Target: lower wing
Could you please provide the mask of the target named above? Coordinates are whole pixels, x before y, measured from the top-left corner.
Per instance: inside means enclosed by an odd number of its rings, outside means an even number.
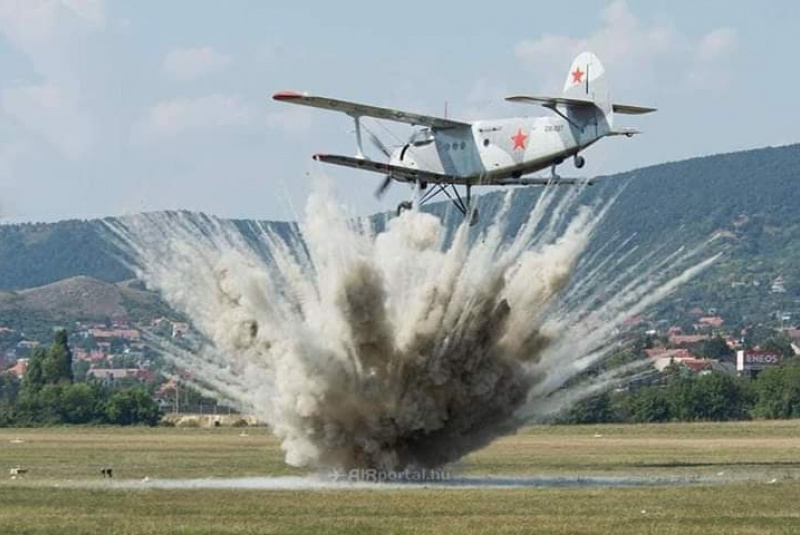
[[[398,166],[366,159],[340,155],[317,154],[313,156],[316,161],[388,175],[397,180],[408,182],[425,182],[430,184],[477,185],[519,186],[532,185],[548,186],[561,185],[593,185],[593,180],[579,178],[546,178],[530,177],[491,179],[491,175],[485,176],[458,176],[448,175]]]
[[[462,185],[469,184],[473,182],[469,177],[463,177],[447,175],[388,164],[360,158],[339,155],[317,154],[313,158],[317,161],[374,172],[390,176],[401,181],[412,182],[420,181],[435,184],[453,184]]]

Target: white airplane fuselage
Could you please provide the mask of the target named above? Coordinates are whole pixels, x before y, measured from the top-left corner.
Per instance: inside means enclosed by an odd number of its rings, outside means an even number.
[[[583,150],[608,134],[610,129],[599,113],[590,117],[581,117],[581,123],[559,117],[543,117],[515,118],[477,121],[470,127],[432,130],[427,128],[417,132],[410,142],[392,153],[389,164],[463,178],[467,184],[491,184],[537,172],[559,163]]]
[[[274,100],[344,113],[355,121],[356,155],[318,153],[313,156],[316,161],[377,173],[384,177],[375,193],[379,199],[394,181],[418,185],[421,195],[413,201],[419,206],[444,193],[464,215],[471,213],[471,224],[477,222],[477,211],[471,209],[471,189],[478,185],[516,186],[533,185],[579,186],[592,184],[593,180],[585,178],[560,178],[555,167],[571,157],[576,168],[582,168],[586,162],[581,152],[602,138],[609,136],[633,136],[639,133],[638,129],[614,127],[615,114],[640,115],[655,112],[655,108],[619,103],[612,101],[602,62],[591,52],[583,52],[574,59],[567,73],[561,94],[556,96],[517,95],[506,97],[509,102],[540,106],[552,111],[552,116],[463,121],[291,91],[281,91],[273,95]],[[368,118],[410,124],[418,128],[407,142],[393,151],[368,130],[374,145],[389,161],[374,160],[366,156],[363,149],[362,118]],[[398,214],[414,205],[410,200],[398,204]],[[548,168],[550,177],[528,176]],[[455,186],[464,186],[463,199]]]

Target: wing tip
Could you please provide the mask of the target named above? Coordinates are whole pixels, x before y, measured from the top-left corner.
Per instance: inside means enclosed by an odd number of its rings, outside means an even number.
[[[273,94],[272,98],[277,101],[284,101],[302,98],[303,94],[293,91],[289,91],[283,90],[285,91],[279,91]]]

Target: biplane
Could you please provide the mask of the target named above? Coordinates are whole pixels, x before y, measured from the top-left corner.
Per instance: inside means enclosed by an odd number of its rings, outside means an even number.
[[[614,124],[614,114],[639,115],[655,112],[655,108],[614,103],[611,99],[603,65],[593,53],[584,52],[573,61],[560,96],[510,96],[505,99],[513,103],[539,105],[551,111],[551,116],[477,120],[469,122],[288,91],[280,91],[272,96],[277,101],[341,112],[351,117],[355,122],[356,155],[315,154],[313,158],[318,161],[383,174],[384,178],[375,194],[380,198],[394,181],[412,184],[419,189],[417,202],[421,205],[442,194],[446,195],[465,216],[471,214],[473,223],[478,219],[477,211],[472,208],[472,188],[476,186],[563,185],[592,184],[591,180],[580,178],[561,178],[556,168],[570,157],[577,169],[583,168],[586,162],[582,152],[605,136],[633,136],[641,132],[634,128],[617,128]],[[410,124],[416,128],[406,142],[390,150],[381,140],[368,131],[369,138],[385,157],[387,161],[376,161],[364,155],[362,121],[364,117]],[[413,206],[409,200],[397,206],[398,213]],[[549,168],[550,176],[528,176]],[[460,193],[458,187],[464,188],[464,195]]]

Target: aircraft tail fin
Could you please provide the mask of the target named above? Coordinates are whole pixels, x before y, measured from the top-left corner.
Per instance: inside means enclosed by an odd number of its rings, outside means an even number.
[[[558,97],[545,96],[518,95],[506,97],[508,101],[519,103],[538,105],[555,110],[569,118],[571,124],[579,128],[594,127],[598,135],[632,135],[630,131],[614,129],[614,114],[640,115],[656,112],[655,108],[616,103],[612,101],[604,67],[598,58],[592,52],[583,52],[574,59],[568,72],[562,95]]]
[[[614,111],[604,67],[598,58],[592,52],[583,52],[574,59],[567,75],[563,91],[563,97],[571,99],[591,100],[603,114],[610,130],[613,128],[613,115]]]

